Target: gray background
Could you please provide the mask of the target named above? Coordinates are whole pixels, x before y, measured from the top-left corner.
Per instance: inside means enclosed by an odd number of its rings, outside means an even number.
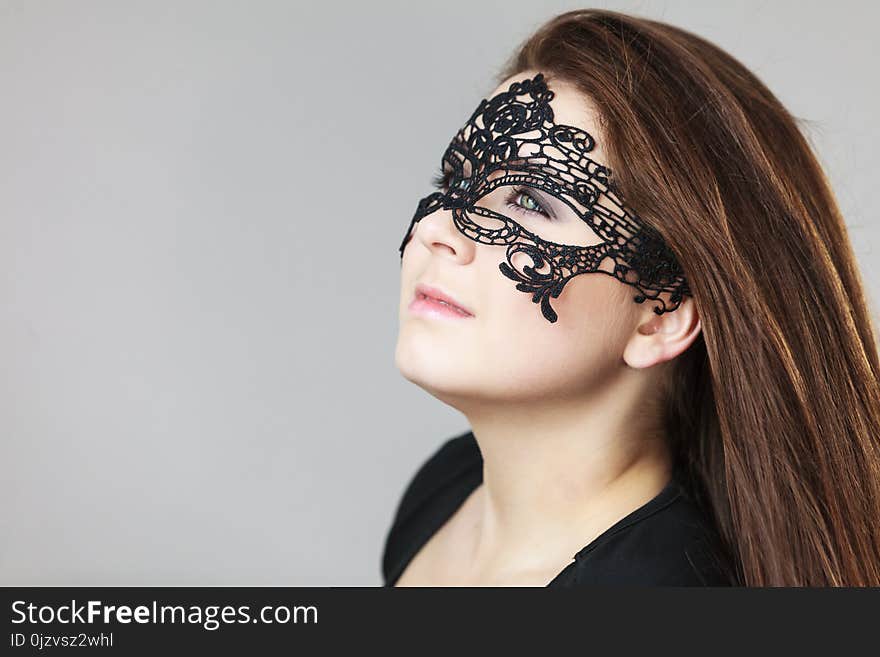
[[[518,43],[544,20],[581,3],[541,1],[412,3],[153,2],[1,2],[0,7],[0,387],[0,584],[179,585],[377,585],[382,542],[400,493],[417,466],[445,439],[468,427],[464,417],[402,378],[392,362],[397,332],[400,240],[445,146],[480,98],[494,87],[493,74]],[[876,186],[878,169],[877,6],[867,2],[666,2],[610,2],[601,5],[671,22],[714,40],[754,70],[796,115],[810,122],[807,132],[830,176],[848,223],[876,315],[880,278]]]

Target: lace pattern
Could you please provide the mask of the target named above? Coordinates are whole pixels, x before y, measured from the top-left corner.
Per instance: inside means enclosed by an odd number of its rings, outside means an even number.
[[[611,179],[611,171],[587,156],[596,144],[592,136],[578,127],[554,123],[554,114],[549,102],[554,96],[540,72],[534,77],[512,83],[507,90],[481,102],[465,125],[450,142],[440,164],[449,179],[449,186],[421,198],[399,250],[401,258],[417,221],[440,209],[451,211],[455,227],[471,240],[488,245],[507,245],[506,261],[499,264],[500,273],[516,282],[516,289],[531,294],[533,303],[540,303],[543,316],[552,324],[559,319],[549,300],[558,298],[567,282],[580,273],[606,273],[639,291],[632,299],[639,304],[648,299],[658,302],[653,309],[657,315],[677,309],[684,294],[691,294],[676,258],[657,232],[624,207],[622,197]],[[502,185],[525,185],[551,195],[569,206],[602,241],[588,246],[555,243],[529,231],[512,217],[479,204],[480,199]],[[514,267],[513,255],[523,252],[533,264]]]

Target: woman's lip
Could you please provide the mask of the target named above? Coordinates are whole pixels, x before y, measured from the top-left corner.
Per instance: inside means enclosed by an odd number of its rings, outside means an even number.
[[[410,307],[418,301],[428,301],[433,305],[442,308],[449,308],[449,306],[454,306],[456,311],[462,311],[457,313],[460,316],[473,316],[472,312],[450,295],[445,293],[438,288],[422,284],[418,284],[415,289],[414,297]],[[442,300],[446,305],[437,302]],[[425,300],[421,297],[427,297]]]
[[[434,298],[417,294],[409,306],[410,311],[419,314],[430,316],[445,317],[461,319],[466,319],[474,316],[467,314],[453,306],[447,305]]]

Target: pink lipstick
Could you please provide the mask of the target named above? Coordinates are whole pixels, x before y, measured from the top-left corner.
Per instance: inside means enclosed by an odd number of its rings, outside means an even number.
[[[473,313],[465,306],[459,302],[455,298],[435,287],[420,284],[416,286],[413,299],[408,307],[414,313],[440,317],[463,318],[474,317]]]

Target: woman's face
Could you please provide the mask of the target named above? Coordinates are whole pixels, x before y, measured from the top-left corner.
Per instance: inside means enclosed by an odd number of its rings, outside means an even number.
[[[455,405],[468,400],[523,401],[581,397],[608,379],[620,365],[625,345],[650,308],[633,301],[636,289],[602,272],[574,275],[551,303],[559,318],[551,324],[532,300],[532,294],[518,290],[514,281],[502,274],[498,266],[506,261],[507,245],[476,242],[455,227],[452,210],[440,208],[416,221],[402,255],[398,339],[394,361],[403,376],[437,397]],[[555,243],[585,246],[602,244],[602,240],[572,209],[547,194],[529,193],[529,187],[498,186],[478,204],[509,217],[529,231]],[[603,165],[606,161],[596,111],[587,97],[561,80],[548,83],[554,94],[550,102],[556,123],[582,128],[596,139],[589,157]],[[413,305],[419,284],[439,289],[470,310],[471,316],[445,315]],[[511,82],[535,75],[538,71],[525,71],[506,80],[493,91],[492,96],[507,89]],[[518,269],[535,263],[525,253],[515,253],[511,260]]]

